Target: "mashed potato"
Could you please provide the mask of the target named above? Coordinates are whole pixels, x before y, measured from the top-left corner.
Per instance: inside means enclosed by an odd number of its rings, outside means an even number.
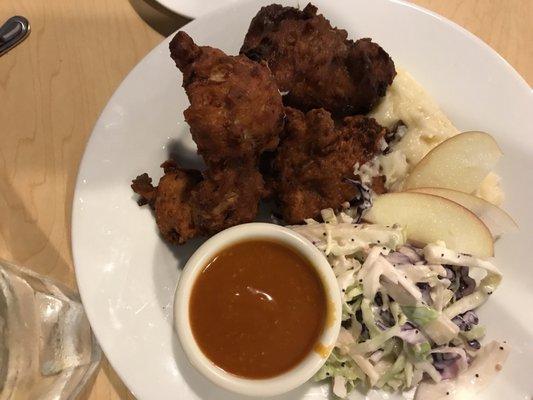
[[[432,149],[446,139],[459,133],[459,131],[440,109],[436,103],[414,79],[410,74],[401,69],[397,69],[397,75],[383,99],[369,115],[374,118],[382,125],[390,129],[394,129],[400,124],[406,125],[399,128],[398,135],[400,139],[392,145],[389,154],[379,156],[376,163],[385,177],[385,189],[392,191],[402,190],[403,181],[415,165]],[[496,174],[490,173],[475,194],[489,201],[499,205],[503,200],[503,193],[499,185],[500,179]]]

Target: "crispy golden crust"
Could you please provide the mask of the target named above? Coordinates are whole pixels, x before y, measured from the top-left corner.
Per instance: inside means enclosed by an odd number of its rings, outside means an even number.
[[[232,226],[253,221],[257,213],[259,201],[264,191],[264,185],[262,177],[254,165],[237,163],[229,164],[205,171],[202,177],[199,171],[179,168],[173,161],[167,161],[162,165],[165,173],[156,188],[152,184],[152,179],[146,174],[139,175],[132,183],[131,187],[140,197],[139,205],[148,204],[154,209],[156,222],[163,238],[167,241],[174,244],[182,244],[193,237],[205,235],[211,235]]]
[[[193,191],[191,197],[196,226],[205,235],[210,235],[232,226],[253,221],[257,214],[259,201],[262,195],[264,186],[262,176],[253,165],[234,165],[218,169],[210,169],[204,175],[204,179]]]
[[[151,180],[146,173],[139,176],[133,181],[131,186],[134,191],[141,196],[140,204],[148,203],[154,209],[156,222],[161,234],[166,241],[176,244],[183,244],[188,240],[198,235],[198,231],[195,226],[193,219],[193,214],[190,199],[190,193],[192,189],[200,180],[201,176],[197,171],[181,169],[174,162],[168,161],[161,166],[164,168],[165,173],[159,182],[157,187],[152,187]]]
[[[315,6],[308,4],[303,10],[272,4],[261,9],[252,21],[240,52],[257,61],[267,61],[280,90],[288,93],[283,97],[284,104],[306,111],[317,108],[323,108],[331,112],[336,116],[344,116],[368,112],[385,93],[387,86],[391,84],[396,73],[393,62],[389,56],[380,46],[368,39],[362,39],[355,42],[347,39],[347,32],[341,29],[333,28],[327,19],[318,13]]]
[[[184,114],[199,152],[209,168],[202,175],[198,171],[184,170],[171,161],[163,164],[165,173],[155,188],[146,173],[133,180],[132,189],[141,196],[140,204],[148,203],[154,208],[157,224],[164,239],[172,243],[181,244],[195,236],[213,234],[230,226],[252,221],[256,215],[259,201],[264,192],[264,183],[256,165],[261,152],[276,149],[283,124],[284,114],[281,96],[267,67],[242,56],[228,56],[218,49],[197,46],[190,37],[183,32],[179,32],[170,43],[171,55],[179,69],[183,72],[183,84],[191,104]]]
[[[220,50],[206,46],[198,47],[185,32],[178,32],[170,44],[171,55],[184,75],[183,84],[191,104],[184,113],[186,121],[190,126],[192,136],[198,147],[198,152],[210,167],[229,159],[243,159],[254,160],[264,151],[274,149],[278,143],[278,136],[283,126],[283,108],[280,94],[268,68],[262,64],[254,62],[243,56],[228,56]]]
[[[302,222],[306,218],[315,218],[319,216],[322,209],[331,207],[338,210],[343,203],[351,200],[357,193],[357,189],[345,179],[353,179],[353,168],[356,163],[362,164],[368,161],[379,151],[381,138],[385,135],[386,129],[377,124],[373,119],[361,116],[347,117],[336,126],[329,112],[322,109],[313,110],[305,114],[297,110],[288,108],[286,112],[287,120],[283,138],[278,149],[277,155],[273,162],[273,181],[277,183],[275,189],[282,217],[287,223],[294,224]]]

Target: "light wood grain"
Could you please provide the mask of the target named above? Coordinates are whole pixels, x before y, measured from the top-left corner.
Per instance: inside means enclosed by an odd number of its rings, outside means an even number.
[[[128,71],[152,48],[162,40],[162,34],[170,33],[187,21],[143,0],[0,0],[0,22],[17,13],[28,17],[32,24],[32,34],[24,43],[0,59],[0,256],[28,266],[60,280],[73,287],[75,283],[70,248],[70,210],[77,168],[90,132],[103,106]],[[494,48],[515,67],[531,85],[533,78],[533,1],[526,0],[415,0],[415,2],[451,19],[474,33]],[[81,398],[93,400],[133,399],[107,362],[104,363],[94,383]]]
[[[75,284],[70,247],[70,219],[71,203],[77,168],[86,142],[97,117],[108,99],[125,75],[162,37],[142,20],[127,1],[115,0],[0,0],[0,22],[15,14],[25,15],[32,23],[32,33],[25,42],[0,59],[0,256],[28,266],[40,272],[56,278],[71,286]],[[83,397],[103,400],[128,399],[128,390],[105,362],[93,388]]]
[[[412,2],[422,6],[448,18],[470,31],[491,46],[517,70],[531,86],[533,82],[533,27],[533,1],[529,0],[413,0]]]

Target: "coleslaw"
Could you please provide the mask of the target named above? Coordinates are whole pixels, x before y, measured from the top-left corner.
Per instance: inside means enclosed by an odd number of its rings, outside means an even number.
[[[399,226],[382,226],[361,224],[345,213],[335,214],[332,209],[322,210],[323,223],[308,219],[304,225],[290,227],[309,240],[326,255],[336,275],[343,300],[342,325],[336,345],[327,361],[315,377],[316,381],[331,380],[335,396],[345,398],[353,390],[383,389],[389,391],[406,391],[417,388],[415,399],[453,398],[450,394],[464,393],[473,394],[481,389],[497,371],[497,365],[502,365],[508,353],[508,345],[495,342],[483,347],[479,341],[486,335],[475,310],[487,300],[500,284],[503,275],[491,260],[484,260],[448,249],[443,242],[429,244],[420,249],[407,244],[403,229]]]

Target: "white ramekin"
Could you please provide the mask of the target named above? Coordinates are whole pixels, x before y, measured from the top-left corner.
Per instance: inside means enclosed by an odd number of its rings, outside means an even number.
[[[341,321],[341,300],[339,288],[334,274],[326,258],[311,242],[289,229],[277,225],[264,223],[250,223],[232,227],[210,238],[196,251],[186,264],[182,273],[176,290],[174,306],[174,323],[181,344],[189,360],[194,367],[211,381],[224,389],[250,396],[271,396],[287,392],[301,385],[312,377],[324,363],[335,343],[339,332]],[[269,240],[283,244],[295,250],[307,259],[316,270],[323,283],[328,301],[328,308],[325,327],[314,350],[292,369],[276,377],[265,379],[252,379],[240,377],[227,372],[217,366],[204,355],[195,340],[190,326],[189,313],[189,302],[194,282],[207,264],[219,251],[235,243],[258,239]]]

